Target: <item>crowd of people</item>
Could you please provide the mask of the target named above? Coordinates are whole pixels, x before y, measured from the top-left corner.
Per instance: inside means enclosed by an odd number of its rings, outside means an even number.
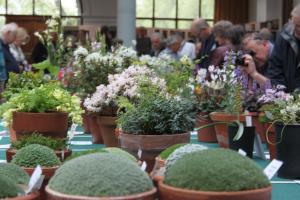
[[[269,29],[263,28],[259,32],[247,33],[241,25],[233,25],[230,21],[222,20],[216,23],[211,27],[208,22],[201,18],[197,18],[192,22],[190,31],[195,39],[193,42],[185,41],[182,34],[178,32],[166,39],[162,37],[161,33],[155,32],[149,37],[151,42],[151,49],[145,53],[154,56],[159,56],[166,54],[175,59],[179,59],[183,56],[187,56],[191,59],[200,61],[195,70],[202,68],[207,68],[211,65],[222,67],[226,53],[231,50],[243,52],[243,69],[252,79],[258,86],[263,87],[268,84],[277,85],[283,85],[288,93],[300,88],[300,11],[300,4],[295,7],[291,13],[291,18],[276,35],[276,41]]]
[[[243,52],[243,57],[244,63],[242,67],[247,74],[261,87],[270,82],[274,85],[284,85],[288,93],[300,88],[300,5],[297,5],[291,13],[291,20],[283,26],[282,30],[278,33],[275,41],[273,40],[271,32],[265,28],[259,32],[251,33],[246,33],[242,25],[235,25],[229,21],[223,20],[216,22],[212,28],[207,21],[201,18],[196,18],[191,24],[190,32],[194,36],[194,40],[186,41],[182,32],[176,32],[165,39],[160,32],[155,32],[148,36],[146,28],[141,28],[137,29],[136,49],[139,55],[143,55],[160,56],[167,55],[176,60],[186,56],[192,60],[198,60],[195,70],[202,68],[207,68],[211,65],[222,67],[226,53],[231,50]],[[21,48],[21,46],[28,42],[30,38],[26,30],[14,23],[10,23],[3,26],[1,30],[0,47],[0,72],[1,90],[3,90],[4,85],[8,78],[8,73],[11,72],[19,73],[25,70],[29,70],[30,66],[27,61]],[[108,51],[112,43],[111,37],[106,37]],[[35,54],[36,47],[40,53],[43,51],[36,46],[32,53]],[[45,52],[45,58],[38,60],[39,62],[47,58],[47,52]],[[110,30],[103,30],[103,34],[107,34]],[[34,56],[31,59],[36,60]]]

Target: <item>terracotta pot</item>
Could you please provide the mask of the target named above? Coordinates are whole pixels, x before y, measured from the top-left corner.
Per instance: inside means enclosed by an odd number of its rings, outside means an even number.
[[[47,196],[47,200],[155,200],[155,198],[157,190],[158,189],[154,188],[151,190],[146,192],[133,195],[124,196],[116,197],[95,197],[81,196],[69,195],[60,193],[53,190],[49,188],[49,186],[46,187]]]
[[[253,126],[255,126],[256,133],[258,133],[262,142],[266,142],[266,138],[264,124],[259,121],[259,118],[260,114],[256,112],[253,112],[249,114],[253,117],[252,118]]]
[[[163,180],[164,176],[161,171],[162,168],[165,167],[166,161],[161,158],[158,155],[155,159],[155,164],[152,171],[150,175],[152,179],[155,186],[158,187],[158,182],[161,180]]]
[[[72,150],[70,149],[65,149],[63,155],[61,150],[56,150],[55,153],[60,160],[61,161],[63,161],[72,154]],[[6,158],[7,162],[11,162],[12,159],[15,154],[16,154],[17,150],[12,148],[10,148],[6,150]]]
[[[122,149],[127,151],[133,155],[137,155],[139,149],[143,150],[142,151],[142,154],[140,160],[145,161],[146,161],[147,165],[146,171],[150,173],[152,170],[154,166],[155,161],[155,157],[159,155],[162,151],[171,146],[175,144],[182,143],[189,143],[190,139],[190,133],[175,134],[163,135],[143,135],[127,134],[122,132],[119,137],[120,141],[120,145]]]
[[[16,141],[17,141],[16,134],[15,130],[13,129],[11,125],[9,127],[10,141],[12,143]]]
[[[269,141],[267,141],[267,144],[269,151],[270,156],[270,160],[272,160],[276,158],[276,145],[274,145],[276,142],[276,135],[274,126],[270,126],[272,125],[269,123],[265,123],[264,126],[264,131],[267,135],[267,137]],[[268,133],[267,134],[268,127],[269,129]]]
[[[54,174],[55,172],[59,167],[60,166],[56,166],[54,167],[42,167],[42,174],[45,176],[41,187],[40,190],[40,197],[41,195],[40,199],[43,200],[47,199],[46,198],[46,194],[45,189],[48,184],[48,183],[50,179]],[[26,172],[30,177],[33,173],[35,168],[30,168],[22,167],[23,170],[26,171]]]
[[[37,132],[43,135],[48,136],[61,138],[65,138],[67,137],[68,125],[68,114],[66,113],[61,112],[43,113],[37,113],[17,112],[13,112],[13,119],[12,128],[15,130],[16,134],[16,139],[20,138],[22,135],[29,134],[34,133],[32,132]]]
[[[272,188],[271,186],[265,188],[259,189],[242,191],[232,192],[220,192],[200,191],[183,189],[177,188],[170,186],[164,184],[162,180],[159,183],[159,192],[160,200],[194,200],[271,200],[271,196]]]
[[[225,148],[229,148],[228,139],[228,134],[227,129],[228,131],[228,125],[224,124],[217,124],[219,125],[214,125],[215,130],[217,139],[220,147]],[[231,115],[227,113],[223,112],[212,112],[211,114],[210,112],[210,117],[213,122],[231,122],[237,120],[237,116],[235,115]],[[240,121],[245,121],[245,116],[240,116]]]
[[[103,141],[103,136],[100,128],[97,122],[97,115],[88,115],[88,118],[89,128],[92,135],[92,140],[94,144],[101,144],[105,143]]]
[[[115,134],[116,124],[116,117],[104,116],[99,115],[97,118],[97,122],[99,126],[102,133],[103,140],[106,147],[119,147],[118,139]]]
[[[217,139],[214,127],[213,126],[209,126],[205,128],[204,129],[198,130],[198,141],[202,142],[215,143],[217,142]],[[213,123],[211,119],[210,118],[208,113],[199,113],[196,118],[196,128],[199,127],[206,125],[211,124]]]
[[[29,194],[24,196],[20,196],[13,198],[8,198],[5,200],[40,200],[40,193],[38,192],[33,192],[35,193],[31,193]]]
[[[89,118],[87,113],[86,112],[83,114],[82,115],[83,129],[85,134],[90,134],[91,131],[90,130],[89,119],[87,118]]]

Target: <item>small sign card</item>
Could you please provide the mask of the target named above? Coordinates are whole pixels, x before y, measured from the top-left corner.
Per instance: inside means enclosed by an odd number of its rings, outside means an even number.
[[[147,167],[147,164],[144,160],[141,166],[142,171],[145,171]]]
[[[40,179],[42,175],[42,169],[40,165],[37,165],[37,166],[34,171],[30,179],[28,186],[28,191],[27,189],[26,194],[30,193],[35,187],[36,189],[39,184]]]
[[[139,159],[141,159],[142,155],[142,151],[139,147],[138,152],[137,154]]]
[[[271,161],[271,162],[264,170],[265,175],[267,176],[270,181],[276,173],[280,168],[282,166],[283,162],[275,159]]]
[[[239,148],[238,152],[240,155],[244,156],[248,155],[247,154],[244,150],[240,149]]]
[[[92,142],[90,141],[71,141],[71,143],[69,144],[74,145],[92,145]]]

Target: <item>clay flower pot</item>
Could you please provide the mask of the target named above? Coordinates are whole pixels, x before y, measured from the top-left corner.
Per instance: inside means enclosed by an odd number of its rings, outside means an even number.
[[[103,116],[99,115],[98,117],[97,115],[97,121],[98,125],[100,128],[102,135],[104,143],[106,146],[107,147],[119,147],[118,139],[115,134],[116,124],[116,117],[107,116]]]
[[[40,200],[40,193],[38,192],[34,192],[23,196],[19,196],[14,198],[8,198],[5,200]]]
[[[56,156],[61,160],[59,161],[63,161],[72,154],[72,150],[70,149],[65,149],[64,151],[58,150],[55,151]],[[6,150],[6,158],[7,162],[11,162],[12,159],[15,154],[16,154],[17,150],[12,148],[10,148]]]
[[[67,137],[68,125],[68,113],[61,112],[43,113],[39,113],[17,112],[13,112],[13,118],[12,127],[16,134],[16,139],[19,139],[22,135],[29,134],[34,133],[32,132],[37,132],[45,136],[48,136],[60,138],[65,138]]]
[[[276,158],[276,145],[274,145],[276,142],[276,135],[274,125],[270,126],[272,125],[269,123],[265,123],[264,126],[264,132],[265,132],[267,136],[266,135],[267,140],[267,144],[270,156],[270,160],[272,160]],[[268,130],[268,134],[267,132]]]
[[[89,125],[89,129],[91,133],[92,137],[92,140],[94,144],[103,144],[104,142],[103,143],[103,138],[102,133],[99,126],[97,122],[97,115],[93,114],[91,114],[87,116],[88,123]]]
[[[140,160],[142,161],[146,161],[147,165],[146,171],[150,173],[152,170],[154,166],[155,161],[155,157],[159,155],[162,151],[171,146],[175,144],[184,143],[189,143],[190,139],[190,133],[175,134],[155,135],[140,135],[130,134],[124,133],[122,132],[119,137],[120,141],[120,145],[122,149],[127,151],[133,155],[137,155],[139,149],[143,150],[142,151],[142,154]]]
[[[174,199],[183,200],[237,200],[271,200],[271,195],[272,187],[270,186],[265,188],[259,189],[242,191],[232,192],[220,192],[200,191],[183,189],[177,188],[164,184],[162,180],[159,183],[159,192],[160,200],[176,200]]]
[[[198,133],[198,141],[202,142],[215,143],[217,142],[217,139],[214,127],[213,126],[209,126],[207,127],[197,131]],[[199,113],[196,117],[196,128],[210,124],[214,123],[211,120],[208,113]]]
[[[60,166],[56,166],[52,167],[42,167],[42,175],[44,175],[45,176],[40,190],[40,194],[41,198],[39,199],[43,200],[46,199],[46,194],[45,189],[50,179],[54,174],[55,172],[59,167]],[[30,168],[22,167],[23,170],[30,176],[32,175],[35,169],[36,168]]]
[[[54,191],[47,186],[46,188],[47,198],[49,200],[155,200],[157,190],[154,187],[152,190],[142,193],[133,195],[114,197],[96,197],[80,196],[70,195],[64,194]]]
[[[87,113],[86,114],[86,110],[85,113],[82,114],[83,129],[85,134],[90,134],[91,130],[90,132],[89,118],[88,120],[89,117]]]
[[[229,148],[228,131],[228,125],[226,124],[216,124],[218,125],[214,125],[215,130],[218,142],[220,147],[225,148]],[[211,114],[210,112],[210,117],[213,122],[231,122],[237,120],[237,116],[236,115],[232,115],[224,112],[212,112]],[[240,116],[240,121],[245,121],[245,116]]]

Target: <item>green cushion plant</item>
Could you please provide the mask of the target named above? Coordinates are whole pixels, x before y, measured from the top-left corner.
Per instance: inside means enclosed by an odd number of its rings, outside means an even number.
[[[0,163],[0,175],[8,178],[13,182],[16,184],[28,184],[30,178],[28,174],[21,168],[15,164],[11,163]]]
[[[166,167],[167,169],[171,166],[178,160],[183,156],[188,153],[193,153],[191,152],[206,150],[207,148],[208,147],[198,144],[187,144],[182,146],[181,146],[173,151],[168,157],[166,160]]]
[[[159,157],[164,160],[166,160],[169,156],[171,154],[178,148],[185,145],[185,143],[181,143],[183,144],[176,144],[169,147],[160,153]]]
[[[164,183],[171,186],[190,190],[207,191],[240,191],[264,188],[270,185],[269,181],[262,171],[253,161],[246,157],[241,156],[236,152],[230,150],[216,149],[211,149],[190,153],[185,155],[166,170]]]
[[[37,167],[35,166],[40,165],[43,167],[52,167],[57,166],[61,164],[57,156],[56,156],[54,151],[48,147],[37,144],[34,144],[24,147],[17,151],[15,155],[12,160],[12,163],[14,163],[22,167]]]
[[[66,162],[59,168],[51,179],[48,186],[53,190],[64,194],[82,196],[101,197],[126,196],[145,192],[150,190],[153,188],[153,184],[147,174],[140,169],[137,164],[122,156],[110,153],[96,153],[92,154],[86,155]]]
[[[23,192],[17,185],[17,184],[12,181],[12,180],[7,177],[0,174],[0,199],[10,198],[11,197],[15,197],[19,195],[17,194],[22,194]]]
[[[115,154],[126,157],[127,158],[135,162],[137,162],[137,159],[129,153],[119,148],[113,147],[109,147],[105,148],[99,148],[87,150],[86,151],[74,152],[71,156],[66,159],[69,160],[82,156],[94,153],[110,153]]]
[[[29,145],[34,144],[38,144],[49,147],[50,148],[54,150],[62,150],[66,148],[66,139],[47,137],[42,135],[38,133],[34,133],[32,134],[24,135],[23,137],[16,141],[12,143],[11,147],[17,150]]]

